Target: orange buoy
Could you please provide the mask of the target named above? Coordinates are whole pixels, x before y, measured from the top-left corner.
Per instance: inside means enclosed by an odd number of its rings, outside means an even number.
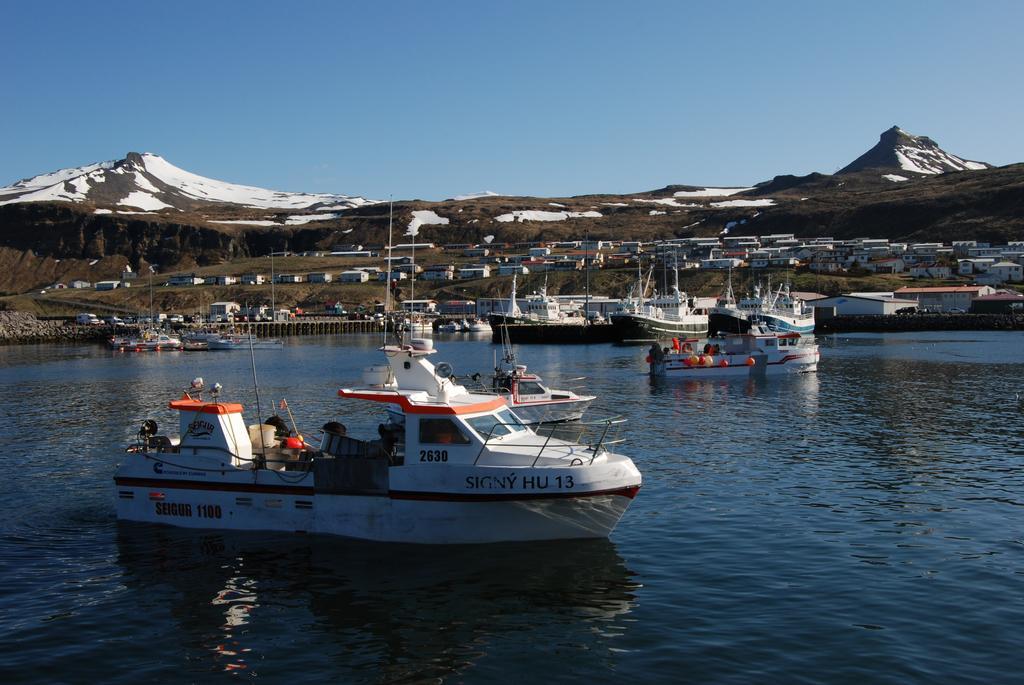
[[[719,363],[719,367],[724,368],[729,366],[729,364],[728,360],[723,358]]]
[[[746,365],[749,366],[754,366],[756,362],[754,358],[752,357],[748,357],[746,361]]]
[[[704,357],[704,364],[707,368],[708,367],[714,366],[715,362],[714,357],[709,355]]]
[[[286,437],[284,440],[284,447],[290,449],[302,449],[304,446],[304,442],[301,438],[297,437]]]
[[[652,362],[652,358],[650,354],[648,354],[645,359],[646,363],[650,364]]]

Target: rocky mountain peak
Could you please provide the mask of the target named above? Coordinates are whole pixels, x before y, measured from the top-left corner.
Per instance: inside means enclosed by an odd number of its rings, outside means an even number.
[[[879,141],[876,145],[842,169],[836,174],[846,174],[870,170],[907,172],[923,175],[932,175],[955,171],[965,171],[989,168],[990,164],[967,160],[951,154],[941,149],[937,143],[926,136],[914,136],[895,125],[880,135]]]

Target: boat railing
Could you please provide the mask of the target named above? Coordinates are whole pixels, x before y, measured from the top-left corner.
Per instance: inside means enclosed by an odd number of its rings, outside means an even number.
[[[555,449],[551,446],[552,439],[558,440],[557,446],[561,448],[565,442],[584,447],[585,451],[590,452],[589,466],[600,455],[607,452],[609,446],[624,443],[626,438],[620,438],[621,426],[628,421],[622,416],[615,416],[610,418],[590,421],[540,425],[533,433],[545,439],[531,462],[531,467],[535,466],[546,451]],[[499,426],[506,427],[522,428],[522,424],[516,423],[495,422],[487,434],[473,463],[477,465],[485,450],[495,437],[494,432]],[[536,443],[501,442],[502,447],[522,447],[537,448]],[[569,464],[575,466],[584,464],[582,458],[574,457]]]

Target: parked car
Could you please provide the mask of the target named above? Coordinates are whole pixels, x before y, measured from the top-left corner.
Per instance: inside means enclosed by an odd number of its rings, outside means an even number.
[[[101,325],[102,323],[95,314],[89,313],[79,313],[76,317],[76,324],[83,325]]]
[[[179,314],[175,314],[168,316],[167,321],[170,323],[183,324],[185,321],[184,316]]]
[[[112,315],[112,316],[105,317],[104,321],[107,325],[114,326],[122,326],[126,324],[120,317]]]

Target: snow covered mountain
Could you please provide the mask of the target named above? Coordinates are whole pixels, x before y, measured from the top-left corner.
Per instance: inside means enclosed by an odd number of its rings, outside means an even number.
[[[842,169],[836,174],[845,174],[868,170],[895,170],[925,175],[934,175],[952,171],[964,171],[991,168],[990,164],[966,160],[944,151],[932,140],[925,136],[915,136],[904,131],[896,125],[881,134],[879,142],[875,146]]]
[[[113,209],[132,209],[153,212],[167,209],[185,211],[193,211],[211,205],[236,205],[247,208],[291,210],[341,210],[375,203],[364,198],[341,195],[282,192],[229,183],[196,175],[174,166],[157,154],[129,152],[122,160],[104,162],[42,174],[0,189],[0,205],[28,202],[61,201],[93,204],[98,207]]]

